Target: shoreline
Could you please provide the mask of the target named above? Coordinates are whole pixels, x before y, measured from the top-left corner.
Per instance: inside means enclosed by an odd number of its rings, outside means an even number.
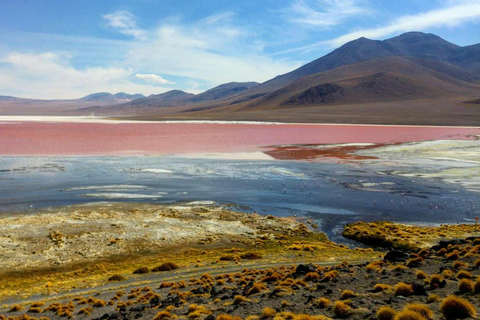
[[[247,121],[225,120],[132,120],[128,118],[97,117],[83,116],[4,116],[0,115],[0,125],[4,122],[10,123],[21,122],[36,122],[59,123],[91,123],[114,124],[194,124],[239,125],[258,125],[293,126],[341,126],[364,127],[381,127],[404,128],[447,128],[470,129],[480,129],[480,126],[465,126],[443,125],[408,125],[386,124],[373,124],[351,123],[327,123],[289,122],[265,121]]]

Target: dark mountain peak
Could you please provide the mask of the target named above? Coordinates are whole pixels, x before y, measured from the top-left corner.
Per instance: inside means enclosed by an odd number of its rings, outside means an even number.
[[[460,47],[441,38],[433,34],[428,34],[420,32],[410,32],[385,40],[384,42],[390,45],[400,52],[404,55],[419,58],[425,58],[443,61],[455,53]]]
[[[399,38],[416,40],[421,39],[443,39],[438,36],[431,33],[426,33],[418,31],[410,31],[412,32],[407,32],[393,38]]]

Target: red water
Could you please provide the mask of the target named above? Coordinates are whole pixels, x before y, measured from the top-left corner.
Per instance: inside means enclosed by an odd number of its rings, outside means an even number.
[[[25,122],[14,124],[0,124],[0,155],[114,155],[137,154],[175,154],[217,152],[245,152],[266,150],[261,147],[290,144],[327,144],[350,143],[388,143],[448,139],[474,139],[473,135],[480,135],[480,128],[430,127],[365,126],[351,125],[317,125],[295,124],[270,125],[256,124],[200,124],[184,123],[180,124],[150,123],[67,123]]]

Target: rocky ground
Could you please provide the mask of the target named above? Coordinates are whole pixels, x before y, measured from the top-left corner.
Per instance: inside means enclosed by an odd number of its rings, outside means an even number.
[[[379,255],[372,250],[358,249],[354,250],[329,241],[324,234],[312,231],[316,226],[312,223],[303,224],[291,219],[280,219],[270,216],[237,212],[227,208],[197,203],[173,206],[124,203],[102,203],[104,204],[81,205],[50,210],[34,214],[0,219],[0,301],[24,300],[36,294],[51,295],[108,284],[108,279],[115,274],[134,282],[140,281],[134,271],[140,268],[152,269],[163,263],[172,261],[179,265],[182,272],[254,265],[301,261],[326,262],[341,259],[364,261]],[[262,259],[249,259],[250,252]]]
[[[399,312],[396,319],[445,319],[468,318],[475,315],[480,302],[479,260],[480,238],[445,241],[433,247],[415,252],[390,251],[383,259],[361,264],[350,264],[346,262],[332,266],[324,266],[309,264],[275,267],[264,269],[249,268],[230,273],[207,273],[179,281],[167,281],[154,286],[141,286],[76,296],[56,302],[38,301],[25,305],[13,305],[4,310],[6,315],[12,318],[26,315],[56,319],[65,317],[87,319],[231,319],[236,316],[245,319],[322,319],[337,318],[360,319],[394,319],[394,313]],[[377,313],[384,305],[392,308],[390,316],[379,317]],[[445,302],[446,298],[452,295],[461,299],[462,305]],[[400,311],[408,308],[415,311]]]
[[[122,260],[118,269],[107,263],[99,272],[101,281],[90,286],[79,285],[89,277],[78,275],[78,269],[56,269],[44,277],[57,277],[69,275],[78,286],[48,291],[28,291],[26,284],[37,275],[19,272],[16,280],[2,275],[2,286],[6,288],[5,279],[15,282],[29,296],[5,296],[9,291],[3,291],[4,303],[0,308],[0,319],[58,319],[67,318],[90,319],[204,319],[212,320],[247,319],[329,319],[333,318],[395,320],[458,319],[468,318],[475,319],[480,302],[480,240],[472,226],[462,225],[421,228],[385,222],[361,223],[346,226],[344,233],[357,240],[371,244],[377,238],[378,244],[390,247],[388,252],[376,252],[371,249],[349,249],[328,241],[324,235],[310,231],[307,227],[292,220],[237,213],[222,208],[192,207],[136,207],[138,211],[129,212],[126,204],[96,210],[72,208],[61,215],[25,216],[19,220],[34,225],[29,236],[41,248],[51,242],[69,252],[81,243],[86,249],[90,243],[105,249],[123,243],[123,248],[135,248],[137,238],[148,239],[162,248],[154,260]],[[34,223],[42,219],[54,225],[49,234]],[[169,237],[170,242],[164,242],[163,227],[179,234]],[[93,222],[102,223],[106,236],[102,236],[102,229]],[[56,230],[63,236],[51,236],[52,230]],[[150,232],[137,232],[141,225]],[[37,286],[47,278],[38,277]],[[127,228],[119,232],[117,225]],[[186,245],[189,250],[179,253]],[[224,227],[231,229],[222,233]],[[112,238],[118,243],[109,243]]]

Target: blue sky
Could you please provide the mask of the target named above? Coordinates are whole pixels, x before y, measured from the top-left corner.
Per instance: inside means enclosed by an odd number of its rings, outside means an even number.
[[[420,31],[434,33],[447,40],[462,46],[480,43],[480,0],[405,1],[377,0],[259,0],[255,1],[209,0],[134,0],[86,0],[80,1],[68,0],[0,0],[0,95],[42,98],[76,98],[99,91],[156,94],[175,89],[196,93],[228,81],[264,81],[318,58],[347,42],[362,36],[373,39],[386,39],[408,31]]]

